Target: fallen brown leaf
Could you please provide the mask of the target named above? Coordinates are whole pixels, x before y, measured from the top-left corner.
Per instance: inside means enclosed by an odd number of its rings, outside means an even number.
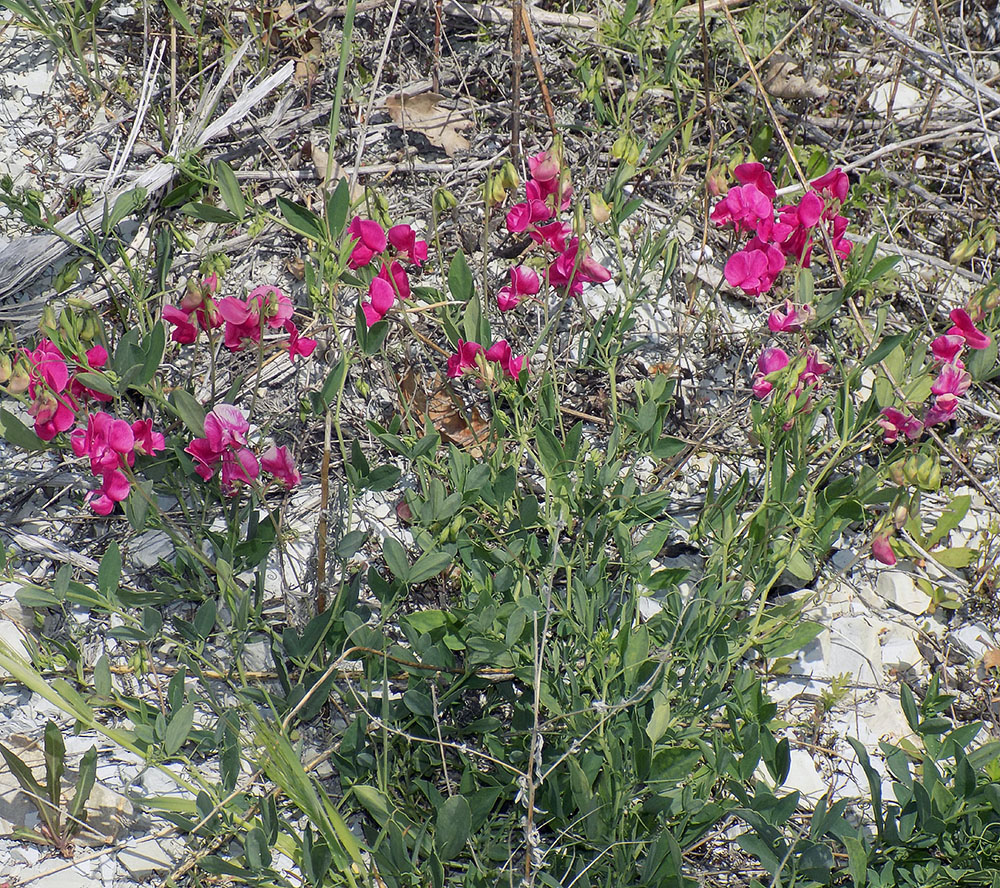
[[[415,131],[424,135],[432,145],[443,149],[449,157],[460,151],[468,149],[470,143],[458,130],[471,128],[472,124],[460,111],[441,106],[444,97],[431,91],[414,95],[396,94],[386,97],[385,104],[394,124],[406,131]]]
[[[824,99],[829,95],[830,89],[816,77],[803,78],[800,66],[793,60],[783,56],[776,56],[771,63],[763,81],[765,87],[770,94],[776,97],[786,99]]]
[[[437,373],[430,382],[429,388],[425,387],[417,373],[411,368],[398,379],[401,407],[422,430],[428,419],[444,442],[454,444],[478,458],[485,456],[489,425],[475,405],[466,405],[447,379]]]
[[[1000,649],[988,649],[983,655],[982,662],[985,669],[993,669],[1000,668]]]

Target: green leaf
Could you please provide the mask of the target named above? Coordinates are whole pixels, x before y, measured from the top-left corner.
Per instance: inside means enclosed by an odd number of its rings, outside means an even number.
[[[967,547],[955,547],[944,550],[939,550],[932,553],[934,560],[944,567],[956,569],[967,567],[975,561],[978,556],[978,550]]]
[[[194,219],[210,223],[233,224],[240,220],[228,210],[199,202],[188,202],[181,207],[182,212]]]
[[[61,599],[50,591],[38,586],[32,584],[28,584],[20,588],[15,594],[15,598],[22,606],[34,608],[51,607],[55,607],[60,604]]]
[[[117,395],[117,390],[105,374],[96,372],[86,371],[76,375],[74,378],[87,388],[95,391],[101,394],[113,397]]]
[[[446,550],[432,550],[421,555],[409,569],[406,583],[415,584],[423,582],[439,574],[450,566],[454,562],[455,556]]]
[[[174,411],[191,433],[197,437],[204,437],[204,429],[205,411],[201,404],[187,390],[178,388],[169,395],[169,401]]]
[[[47,795],[54,806],[59,807],[61,794],[61,783],[64,770],[65,756],[65,746],[59,726],[51,720],[46,723],[43,741]]]
[[[409,582],[410,567],[406,551],[398,541],[388,535],[383,542],[383,554],[387,565],[394,576],[404,584]]]
[[[136,386],[147,385],[153,378],[161,363],[165,349],[166,340],[165,331],[162,321],[156,321],[143,344],[144,358],[140,372],[132,384]]]
[[[101,593],[110,597],[119,589],[122,567],[122,561],[119,547],[117,541],[112,540],[101,560],[98,573],[98,588]]]
[[[310,210],[283,197],[280,196],[276,198],[279,209],[287,224],[292,230],[318,243],[324,241],[324,227],[320,218]]]
[[[550,475],[560,474],[562,470],[562,464],[565,458],[563,447],[553,433],[543,426],[539,425],[536,429],[536,438],[541,464],[544,471]]]
[[[772,659],[787,656],[796,652],[807,645],[822,632],[824,627],[819,623],[811,621],[799,621],[787,632],[782,632],[776,639],[760,643],[758,647],[765,658]]]
[[[194,28],[189,18],[183,9],[176,0],[164,0],[165,5],[173,18],[182,29],[189,35],[193,37],[196,36]]]
[[[122,193],[115,201],[109,214],[105,204],[105,214],[102,220],[102,233],[107,235],[122,221],[129,216],[137,213],[144,207],[146,200],[146,192],[144,188],[138,187]]]
[[[163,742],[165,755],[171,756],[178,752],[187,740],[193,725],[195,709],[194,704],[188,703],[181,707],[171,718],[167,726]]]
[[[36,433],[25,425],[5,409],[0,408],[0,434],[12,445],[26,451],[33,452],[47,449],[50,445],[38,437]]]
[[[471,816],[469,802],[459,794],[446,800],[439,809],[434,840],[435,847],[443,861],[452,859],[458,855],[465,845],[469,835]]]
[[[876,262],[865,274],[866,279],[870,282],[874,282],[882,277],[893,268],[902,260],[902,256],[894,255],[886,256]]]
[[[854,883],[854,888],[865,888],[868,882],[867,877],[867,853],[861,840],[851,836],[844,836],[843,841],[848,853],[848,867]]]
[[[471,297],[466,304],[465,310],[463,314],[462,325],[466,340],[476,342],[485,342],[488,337],[481,336],[482,318],[480,300]]]
[[[67,831],[73,833],[80,829],[81,825],[77,821],[85,819],[84,807],[94,787],[96,776],[97,754],[97,746],[92,746],[84,753],[79,766],[76,790],[68,810],[71,819],[67,826]]]
[[[94,669],[94,693],[100,697],[107,698],[111,696],[113,689],[112,679],[110,669],[109,661],[106,654],[102,654],[95,664]]]
[[[236,177],[231,167],[225,161],[219,160],[214,163],[214,170],[221,196],[226,206],[238,220],[243,220],[246,213],[246,202]]]
[[[901,704],[904,716],[911,730],[917,732],[920,722],[920,718],[916,704],[912,692],[906,684],[901,684],[900,690]]]
[[[878,363],[884,359],[906,338],[904,334],[895,334],[885,338],[873,352],[868,355],[862,363],[862,367],[866,368]]]
[[[350,198],[347,178],[342,178],[328,198],[325,205],[327,226],[331,239],[338,240],[345,226],[350,204]]]
[[[459,250],[452,259],[448,272],[448,287],[453,298],[460,302],[468,302],[472,297],[474,292],[472,275],[463,252]]]

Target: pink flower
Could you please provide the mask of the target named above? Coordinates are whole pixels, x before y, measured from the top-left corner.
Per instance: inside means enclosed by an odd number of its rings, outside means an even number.
[[[960,335],[941,335],[934,339],[931,344],[932,353],[935,360],[944,363],[953,363],[965,345],[965,337]]]
[[[205,481],[211,478],[220,462],[222,466],[221,481],[224,492],[231,496],[235,492],[239,483],[248,483],[259,476],[259,465],[256,457],[247,445],[246,436],[250,425],[239,408],[228,404],[219,404],[205,417],[205,437],[193,440],[184,450],[196,461],[196,471]]]
[[[787,299],[781,312],[777,310],[770,313],[768,320],[768,328],[772,333],[785,332],[799,332],[803,326],[809,322],[814,315],[813,310],[808,306],[797,306]]]
[[[77,457],[87,456],[90,461],[91,472],[96,476],[117,470],[126,462],[130,465],[134,462],[134,453],[135,437],[132,427],[123,420],[115,418],[103,411],[89,414],[87,428],[75,430],[71,436],[71,447]]]
[[[959,397],[965,394],[971,386],[971,375],[966,371],[950,363],[943,366],[939,375],[932,386],[931,392],[936,395],[952,395]]]
[[[763,350],[758,359],[758,371],[755,375],[752,386],[753,394],[759,399],[765,398],[773,389],[773,384],[766,378],[786,368],[790,361],[788,354],[781,348],[772,347]]]
[[[776,190],[771,175],[761,162],[749,162],[738,165],[734,170],[734,176],[741,185],[752,185],[767,198],[773,201],[776,196]]]
[[[892,566],[896,564],[896,557],[891,546],[887,535],[877,536],[872,542],[871,549],[873,557],[880,562],[888,566]]]
[[[87,494],[86,501],[95,513],[106,517],[113,511],[115,504],[127,498],[130,492],[130,483],[126,475],[121,470],[114,470],[105,474],[101,478],[101,485],[96,491],[92,491]]]
[[[416,235],[411,226],[404,224],[391,227],[388,232],[388,241],[401,256],[419,267],[427,259],[428,251],[428,246],[425,240],[417,240]]]
[[[539,201],[549,207],[564,211],[569,207],[574,189],[569,181],[568,173],[564,172],[557,177],[546,180],[530,179],[525,186],[526,196],[529,202]]]
[[[28,412],[34,419],[35,432],[41,440],[50,441],[58,434],[69,429],[74,423],[78,406],[71,393],[66,391],[70,381],[70,372],[65,359],[58,347],[51,340],[43,339],[34,350],[23,349],[23,353],[28,364],[28,391],[31,401]]]
[[[545,225],[536,227],[529,232],[531,239],[537,243],[546,245],[555,252],[563,252],[566,248],[567,239],[572,233],[572,227],[565,223],[554,221]]]
[[[223,452],[221,456],[222,461],[221,480],[222,489],[228,495],[234,495],[237,491],[238,485],[244,483],[249,484],[259,476],[260,469],[257,458],[252,451],[246,448],[230,449]]]
[[[365,317],[366,323],[369,328],[384,317],[395,302],[395,293],[392,285],[385,278],[377,276],[369,284],[369,301],[361,305]]]
[[[289,335],[287,346],[291,362],[294,363],[296,356],[308,357],[312,354],[316,347],[317,343],[315,339],[300,336],[297,326],[290,319],[284,323],[284,329]]]
[[[468,370],[475,370],[477,366],[476,357],[485,351],[481,345],[472,341],[466,341],[459,339],[456,353],[448,358],[447,367],[447,377],[456,378],[461,376]]]
[[[924,425],[921,421],[894,408],[888,407],[883,409],[877,422],[883,428],[883,441],[888,444],[895,443],[901,433],[910,440],[914,440],[922,434]]]
[[[224,345],[231,351],[241,351],[246,342],[259,343],[261,338],[261,317],[259,311],[259,300],[255,303],[249,301],[245,303],[234,297],[227,297],[218,301],[217,305],[219,313],[226,323],[224,334]]]
[[[291,456],[285,446],[278,447],[273,445],[261,456],[260,463],[261,468],[272,475],[287,488],[295,487],[301,480],[301,474],[297,471]]]
[[[754,184],[732,187],[726,196],[715,206],[710,218],[718,226],[732,224],[738,234],[753,231],[765,238],[769,237],[774,218],[773,202]]]
[[[552,215],[552,211],[544,201],[536,199],[514,205],[508,213],[506,222],[508,230],[513,233],[519,233],[527,229],[529,225],[549,219]]]
[[[221,453],[224,449],[244,447],[247,445],[246,435],[249,431],[249,423],[241,409],[233,405],[223,403],[218,405],[205,417],[205,437],[212,449]]]
[[[951,420],[958,407],[958,396],[947,393],[936,397],[934,403],[928,408],[923,421],[924,428],[929,428],[935,425]]]
[[[532,179],[538,182],[549,182],[558,178],[560,171],[559,163],[550,151],[542,151],[535,155],[528,157],[529,173]]]
[[[134,452],[143,455],[152,455],[165,449],[165,440],[163,434],[152,431],[152,419],[138,421],[132,424],[131,428],[134,440]]]
[[[831,365],[822,362],[816,349],[812,347],[807,354],[806,366],[799,376],[799,384],[803,386],[816,385],[820,385],[820,377],[831,370]]]
[[[848,175],[838,168],[834,168],[821,177],[811,182],[813,188],[829,197],[838,201],[842,204],[846,199],[850,186]]]
[[[290,299],[279,289],[270,285],[263,285],[257,287],[248,294],[246,302],[248,307],[256,305],[258,314],[264,319],[269,327],[276,329],[283,327],[285,321],[292,317],[294,309]]]
[[[347,229],[348,235],[356,241],[348,262],[350,268],[356,269],[367,265],[375,255],[381,253],[386,249],[387,243],[385,231],[377,222],[370,220],[364,220],[355,215]]]
[[[525,362],[525,356],[514,357],[509,343],[505,340],[500,340],[492,345],[485,353],[485,359],[499,363],[504,373],[515,379],[519,376]]]
[[[181,344],[193,344],[196,340],[198,331],[196,326],[191,321],[191,314],[171,305],[166,305],[162,311],[162,318],[174,326],[171,335],[171,340]]]
[[[822,218],[825,207],[823,200],[817,193],[811,191],[804,194],[798,205],[789,205],[779,209],[779,222],[775,227],[775,239],[780,241],[780,248],[785,255],[794,259],[804,268],[809,268],[813,246],[812,230]],[[844,242],[848,245],[841,248],[850,251],[850,242]],[[844,227],[848,220],[844,219]]]
[[[567,246],[566,250],[550,264],[546,276],[550,285],[559,290],[566,290],[570,295],[579,296],[582,292],[584,283],[604,283],[611,279],[610,271],[591,257],[587,249],[579,259],[580,245],[578,238],[573,238]]]
[[[839,255],[841,259],[846,259],[849,255],[853,247],[853,243],[843,236],[846,230],[848,223],[848,218],[839,215],[833,216],[831,232],[831,242],[835,252]]]
[[[510,269],[510,284],[500,288],[497,294],[498,308],[502,311],[507,311],[516,307],[525,296],[532,296],[538,293],[540,286],[540,281],[536,272],[524,266],[517,266]]]
[[[74,358],[77,365],[75,373],[86,372],[102,369],[106,364],[109,356],[106,350],[101,345],[95,345],[87,351],[83,362],[78,358]],[[74,375],[70,380],[70,392],[72,397],[78,400],[89,398],[102,403],[108,403],[113,401],[113,396],[101,393],[86,387]]]
[[[741,250],[731,255],[724,268],[724,276],[730,285],[742,289],[747,295],[758,295],[768,291],[773,285],[775,279],[785,265],[785,259],[781,251],[772,245],[755,237]]]
[[[955,326],[947,330],[947,335],[955,335],[962,336],[970,347],[974,349],[985,349],[991,344],[990,336],[977,329],[968,313],[962,309],[955,309],[949,315]]]
[[[389,267],[383,262],[377,277],[382,279],[389,283],[393,288],[394,294],[398,296],[402,299],[408,299],[411,294],[411,289],[408,276],[402,265],[397,261],[392,261]]]

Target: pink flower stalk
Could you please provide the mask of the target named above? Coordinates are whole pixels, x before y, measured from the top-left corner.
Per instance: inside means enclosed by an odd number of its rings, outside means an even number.
[[[755,375],[752,385],[753,395],[759,399],[765,398],[773,389],[773,384],[766,377],[785,369],[791,360],[788,355],[782,348],[772,347],[763,350],[758,359],[758,371]]]
[[[834,199],[842,204],[846,199],[850,186],[848,175],[838,168],[834,168],[821,177],[811,182],[812,187],[825,196]]]
[[[775,310],[770,313],[768,319],[768,328],[772,333],[785,332],[799,332],[810,320],[815,314],[809,305],[797,306],[789,300],[785,300],[783,310]]]
[[[709,217],[718,226],[732,224],[738,234],[753,231],[765,239],[769,237],[774,219],[774,209],[772,201],[754,183],[731,188],[727,194],[716,206]]]
[[[946,364],[942,368],[940,373],[931,388],[931,392],[936,395],[952,395],[959,397],[965,394],[971,386],[971,376],[967,371],[958,367],[954,364]]]
[[[871,549],[873,557],[880,562],[888,566],[892,566],[896,564],[896,557],[891,546],[887,535],[883,535],[875,538],[871,545]]]
[[[901,434],[911,441],[919,438],[923,431],[924,425],[921,421],[894,408],[888,407],[883,409],[877,422],[883,428],[883,442],[889,444],[895,443]]]
[[[785,266],[785,257],[778,248],[755,237],[749,241],[743,249],[731,255],[724,268],[724,276],[730,285],[741,289],[748,295],[759,295],[770,290],[777,276]]]
[[[749,162],[738,165],[734,170],[734,176],[741,185],[752,185],[767,198],[773,201],[776,197],[776,189],[771,176],[762,163],[756,162]]]
[[[498,308],[502,311],[507,311],[516,307],[524,297],[536,295],[540,288],[540,281],[536,272],[524,266],[518,266],[510,268],[510,284],[500,288],[497,294]]]
[[[409,279],[405,270],[399,261],[392,261],[389,267],[383,262],[377,277],[383,279],[392,286],[395,295],[402,299],[406,299],[410,298],[411,290]]]
[[[279,447],[272,445],[261,457],[259,466],[287,488],[295,487],[301,480],[301,474],[297,471],[292,458],[285,445]]]
[[[462,376],[467,370],[475,370],[477,366],[477,356],[484,352],[483,346],[475,342],[459,339],[456,353],[448,358],[447,367],[447,377],[456,378]]]
[[[552,215],[552,210],[543,200],[535,199],[513,205],[507,215],[506,222],[508,230],[513,233],[521,233],[531,225],[548,220]]]
[[[396,296],[392,284],[383,277],[377,276],[369,284],[369,301],[361,305],[365,317],[366,323],[369,328],[382,319],[394,304]]]
[[[310,357],[317,345],[316,339],[300,336],[298,328],[293,321],[289,320],[284,325],[285,330],[289,335],[287,346],[291,362],[294,363],[296,356]]]
[[[348,262],[350,268],[357,269],[367,265],[375,255],[385,251],[387,244],[386,234],[382,226],[372,220],[364,220],[355,215],[347,229],[348,235],[356,241]]]
[[[400,224],[390,228],[388,232],[388,241],[401,256],[411,263],[419,267],[428,258],[428,246],[425,240],[418,240],[412,227],[406,224]]]
[[[953,335],[962,336],[971,349],[985,349],[991,344],[991,337],[985,333],[977,329],[968,313],[963,309],[955,309],[949,314],[954,326],[947,331],[947,335]]]
[[[225,322],[224,345],[231,351],[241,351],[247,342],[257,344],[261,339],[261,316],[259,310],[259,301],[245,303],[234,297],[227,297],[218,301],[217,305],[219,313]]]
[[[945,334],[937,337],[932,341],[931,346],[932,354],[935,360],[942,363],[955,363],[958,355],[965,346],[965,337],[960,335],[949,335]]]
[[[513,356],[511,347],[506,340],[499,340],[490,347],[485,353],[485,359],[499,363],[504,373],[508,376],[517,379],[525,364],[526,356]]]

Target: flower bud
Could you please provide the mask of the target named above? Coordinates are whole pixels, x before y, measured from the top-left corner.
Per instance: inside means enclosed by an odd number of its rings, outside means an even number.
[[[88,313],[84,318],[79,337],[82,342],[92,342],[96,337],[98,333],[98,326],[97,321],[93,313]]]
[[[433,207],[435,211],[440,214],[449,211],[457,206],[457,200],[454,194],[448,189],[441,188],[435,192],[433,200]]]
[[[14,367],[6,389],[12,394],[18,394],[27,390],[30,383],[30,377],[22,361],[18,361]]]
[[[574,206],[573,221],[573,230],[578,235],[583,235],[586,230],[586,222],[585,213],[583,205],[578,203]]]
[[[82,325],[79,318],[72,310],[67,307],[60,312],[59,323],[61,329],[67,338],[71,341],[79,339],[79,335]]]
[[[726,164],[718,164],[709,170],[706,176],[706,186],[709,193],[712,197],[722,196],[728,193],[729,187]]]
[[[901,504],[896,507],[893,516],[893,523],[897,530],[902,528],[909,518],[909,511],[907,506]]]
[[[976,255],[979,245],[977,241],[970,238],[964,238],[951,254],[949,261],[951,265],[960,265],[966,262]]]
[[[639,155],[639,146],[637,141],[630,135],[626,134],[622,134],[613,144],[611,151],[612,156],[628,164],[633,165],[638,161]]]
[[[189,278],[186,283],[185,292],[181,300],[180,305],[181,310],[189,313],[201,305],[204,297],[203,288],[194,278]]]
[[[493,207],[501,205],[506,200],[507,194],[502,182],[500,176],[491,176],[486,185],[486,202],[488,206]]]
[[[591,215],[595,223],[600,224],[606,223],[611,217],[611,208],[605,200],[600,192],[591,192],[589,196],[590,202],[590,209]]]
[[[520,184],[520,179],[516,168],[512,162],[508,160],[504,164],[501,170],[500,176],[500,180],[504,188],[509,189],[517,189]]]
[[[990,226],[987,230],[984,236],[983,243],[984,250],[988,253],[992,253],[996,249],[997,241],[996,229]]]
[[[51,305],[47,304],[43,309],[42,315],[39,324],[40,331],[50,339],[57,333],[59,321],[54,309]]]
[[[889,475],[893,482],[898,486],[905,486],[908,482],[905,471],[904,460],[898,460],[889,466]]]
[[[9,355],[3,354],[0,357],[0,384],[6,384],[11,377],[13,368]]]

